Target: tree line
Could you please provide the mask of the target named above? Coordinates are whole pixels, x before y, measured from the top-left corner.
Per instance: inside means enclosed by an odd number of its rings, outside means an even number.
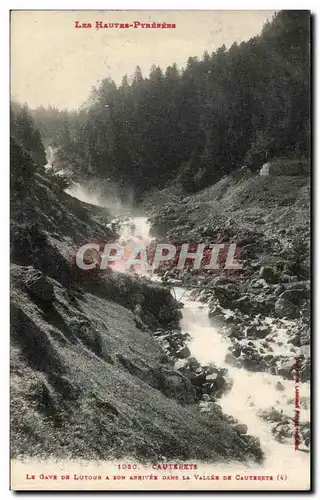
[[[44,142],[58,148],[57,157],[61,164],[70,167],[76,180],[98,178],[102,184],[110,179],[120,185],[133,187],[137,198],[153,187],[161,188],[169,181],[177,179],[189,193],[206,187],[233,170],[245,165],[254,170],[273,157],[286,155],[309,156],[310,44],[310,13],[306,11],[280,11],[265,25],[261,33],[247,42],[235,43],[227,50],[224,45],[212,53],[205,52],[201,58],[189,57],[185,67],[179,70],[175,62],[164,70],[157,66],[152,66],[148,77],[144,77],[138,65],[132,77],[124,76],[119,86],[109,77],[104,79],[97,88],[93,88],[87,102],[78,110],[72,111],[41,107],[31,112],[35,123],[41,132]]]

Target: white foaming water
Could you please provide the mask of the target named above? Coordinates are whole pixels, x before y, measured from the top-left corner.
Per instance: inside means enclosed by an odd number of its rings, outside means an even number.
[[[149,235],[150,226],[145,217],[136,217],[131,219],[126,223],[121,226],[121,241],[125,241],[131,238],[135,238],[136,241],[141,241],[141,244],[147,245],[151,239]]]
[[[293,437],[282,444],[275,440],[271,429],[274,424],[268,423],[258,416],[259,411],[274,408],[293,419],[295,411],[294,405],[295,391],[295,382],[286,380],[281,377],[262,372],[250,372],[242,368],[235,368],[225,363],[225,356],[231,343],[228,339],[222,337],[216,328],[214,328],[208,315],[208,306],[189,300],[186,293],[182,299],[184,303],[181,327],[191,335],[192,339],[188,345],[192,354],[202,365],[212,362],[227,369],[233,380],[233,386],[230,392],[221,398],[219,402],[224,412],[233,416],[248,426],[248,433],[259,438],[261,443],[261,447],[265,455],[265,460],[262,466],[265,474],[267,470],[272,474],[288,473],[292,468],[308,482],[310,466],[309,452],[295,451]],[[299,383],[300,401],[309,401],[310,393],[310,387],[308,383]],[[300,423],[311,420],[308,408],[301,408],[300,415]],[[285,390],[281,391],[276,389],[276,385],[280,380]],[[177,287],[176,291],[177,299],[182,295],[183,289]],[[256,464],[252,464],[252,468],[257,468]]]
[[[72,184],[65,192],[71,196],[76,198],[86,203],[102,207],[111,209],[116,212],[119,212],[121,209],[121,203],[116,195],[113,199],[107,199],[101,194],[97,188],[93,189],[89,187],[86,187],[78,183],[72,182]]]

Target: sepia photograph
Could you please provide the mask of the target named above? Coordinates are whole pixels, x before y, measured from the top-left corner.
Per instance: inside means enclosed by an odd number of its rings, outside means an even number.
[[[10,489],[16,491],[288,491],[308,492],[311,488],[311,174],[311,12],[305,10],[11,10],[10,19]]]

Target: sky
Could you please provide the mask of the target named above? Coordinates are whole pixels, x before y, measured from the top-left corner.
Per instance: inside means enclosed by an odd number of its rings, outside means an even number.
[[[119,84],[124,74],[131,76],[138,64],[146,77],[152,65],[160,66],[163,70],[175,61],[180,68],[184,66],[189,56],[201,56],[206,49],[210,54],[223,44],[228,47],[234,42],[246,41],[260,32],[266,20],[271,18],[274,11],[253,10],[249,11],[224,11],[220,10],[202,11],[70,11],[13,11],[11,15],[11,96],[21,103],[25,102],[32,108],[51,105],[61,108],[76,108],[86,101],[92,87],[108,76]],[[129,23],[140,22],[175,23],[177,28],[156,29],[140,28],[113,28],[95,29],[95,21]],[[92,28],[75,28],[75,21],[92,24]]]

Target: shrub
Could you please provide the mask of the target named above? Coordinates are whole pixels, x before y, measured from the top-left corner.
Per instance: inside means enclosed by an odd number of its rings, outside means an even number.
[[[10,178],[11,190],[17,190],[19,191],[29,186],[32,180],[33,175],[35,171],[35,167],[33,163],[32,159],[29,153],[12,137],[10,139]]]
[[[47,244],[47,237],[40,229],[38,223],[28,224],[22,224],[12,223],[11,228],[11,260],[19,264],[27,265],[32,264],[37,254],[43,251]]]

